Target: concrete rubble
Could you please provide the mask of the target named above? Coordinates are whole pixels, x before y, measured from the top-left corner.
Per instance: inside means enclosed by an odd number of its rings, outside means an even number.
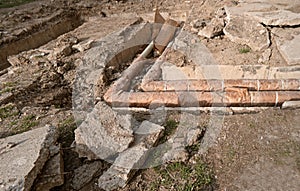
[[[113,190],[119,188],[125,187],[127,183],[138,169],[144,169],[144,164],[147,159],[149,153],[149,149],[157,142],[161,135],[164,129],[163,127],[148,121],[143,121],[139,128],[135,132],[135,141],[132,147],[129,148],[123,152],[121,152],[112,165],[109,169],[100,176],[98,183],[99,187],[105,190]]]
[[[264,50],[269,47],[270,43],[269,34],[267,30],[263,25],[252,19],[242,16],[236,16],[234,17],[228,18],[228,22],[226,26],[223,31],[226,36],[232,41],[240,44],[244,44],[248,45],[251,49],[255,51],[259,51]]]
[[[51,166],[46,173],[52,172],[58,170],[58,173],[61,173],[60,169],[61,165],[60,155],[56,155],[47,163],[46,163],[51,156],[51,150],[56,143],[58,136],[58,134],[55,127],[49,126],[44,126],[46,127],[39,128],[20,134],[0,139],[0,186],[1,190],[22,190],[27,191],[31,190],[33,183],[37,177],[42,171],[45,164],[49,167]],[[49,189],[51,184],[51,186],[58,185],[62,183],[63,179],[59,178],[57,179],[52,179],[50,185],[48,181],[45,190]]]
[[[127,182],[133,175],[136,170],[137,169],[145,162],[146,158],[147,150],[144,146],[140,145],[137,145],[121,153],[117,158],[112,166],[106,171],[103,174],[99,179],[98,184],[99,187],[107,191],[109,191],[114,190],[118,188],[122,188],[126,186]]]
[[[145,147],[149,149],[155,145],[158,140],[162,135],[163,130],[164,132],[164,127],[148,121],[143,121],[137,130],[134,131],[135,139],[134,144],[136,145],[140,144],[144,144]]]
[[[102,96],[96,88],[101,87],[105,84],[100,80],[98,81],[94,79],[101,79],[105,75],[104,70],[105,68],[109,70],[118,70],[122,62],[126,62],[132,59],[139,50],[140,46],[148,43],[151,36],[151,28],[149,23],[141,22],[141,19],[136,19],[129,24],[123,29],[106,36],[107,37],[102,38],[94,43],[92,48],[85,53],[83,61],[80,65],[77,70],[77,78],[74,84],[76,88],[73,93],[73,102],[75,109],[75,114],[78,110],[80,114],[84,111],[82,115],[85,115],[93,109],[90,105],[94,106],[94,99]]]
[[[133,131],[131,128],[131,115],[119,115],[115,112],[109,106],[102,102],[98,102],[95,106],[92,112],[88,114],[86,120],[75,130],[75,134],[76,150],[79,153],[80,157],[87,157],[90,159],[106,159],[115,155],[127,149],[129,145],[133,142]]]

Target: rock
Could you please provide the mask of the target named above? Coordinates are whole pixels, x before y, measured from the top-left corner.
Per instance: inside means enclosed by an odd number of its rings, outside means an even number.
[[[159,139],[162,134],[164,127],[144,120],[137,130],[135,130],[135,141],[132,147],[121,153],[114,162],[112,166],[99,178],[99,187],[105,190],[113,190],[119,188],[125,187],[127,183],[135,173],[137,169],[141,169],[145,167],[144,164],[148,156],[149,152],[148,152],[156,143]]]
[[[152,123],[148,121],[143,121],[142,123],[137,130],[134,131],[135,139],[134,145],[135,143],[135,145],[142,144],[143,144],[149,149],[154,145],[155,145],[158,140],[162,135],[163,130],[164,132],[164,127],[161,126],[154,123]]]
[[[238,16],[234,17],[231,17],[223,31],[226,36],[232,41],[241,44],[245,44],[249,46],[252,50],[256,51],[260,51],[265,49],[269,47],[270,43],[269,34],[266,28],[261,24],[256,21],[255,21],[244,16]]]
[[[20,134],[1,139],[0,140],[0,188],[3,190],[22,190],[27,191],[31,190],[33,183],[37,176],[41,171],[44,165],[49,158],[50,154],[49,148],[55,144],[58,137],[58,132],[57,134],[56,128],[49,126],[44,126],[46,127],[39,128]]]
[[[296,101],[286,101],[283,103],[281,108],[284,109],[295,109],[300,108],[300,100]]]
[[[198,35],[203,36],[207,38],[213,38],[213,37],[221,35],[223,33],[223,29],[225,25],[224,24],[224,19],[222,18],[215,18],[211,20],[211,21],[208,25],[198,32]]]
[[[300,14],[298,13],[294,13],[290,11],[286,10],[275,10],[277,11],[259,12],[247,12],[246,14],[252,17],[261,23],[262,23],[269,26],[295,26],[300,25]]]
[[[103,189],[107,191],[115,190],[116,189],[125,187],[127,183],[132,177],[136,171],[136,169],[138,169],[142,166],[146,159],[147,155],[146,156],[147,150],[143,145],[138,145],[128,149],[120,154],[117,158],[112,166],[105,172],[103,174],[99,179],[98,182],[98,186]]]
[[[87,164],[83,164],[85,165],[81,166],[74,171],[74,179],[73,177],[72,182],[71,186],[76,190],[79,190],[91,181],[97,173],[98,172],[102,170],[103,166],[103,162],[101,161],[94,161],[94,162]]]
[[[82,52],[86,50],[91,48],[91,44],[95,41],[92,40],[88,40],[90,41],[84,41],[72,46],[72,48],[77,50],[81,52]]]
[[[51,188],[62,185],[64,182],[64,170],[62,154],[60,152],[49,159],[46,163],[43,169],[41,174],[37,180],[37,181],[34,186],[35,189],[33,190],[40,191],[49,191]]]
[[[275,37],[277,46],[280,52],[289,65],[300,64],[300,34],[297,34],[299,35],[295,35],[292,39],[280,39],[279,37]]]
[[[129,144],[133,141],[133,132],[131,128],[131,115],[119,115],[110,108],[109,106],[102,102],[98,102],[95,106],[92,112],[88,114],[86,120],[75,130],[75,134],[76,150],[79,153],[80,157],[87,157],[90,159],[105,159],[118,153],[123,151],[128,148]]]

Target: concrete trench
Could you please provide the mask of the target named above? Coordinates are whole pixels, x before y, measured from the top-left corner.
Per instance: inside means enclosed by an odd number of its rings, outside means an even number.
[[[213,107],[260,107],[264,106],[271,107],[277,107],[282,105],[285,101],[300,100],[300,83],[299,79],[290,78],[284,79],[226,79],[222,80],[210,79],[166,80],[168,81],[160,81],[162,73],[160,67],[164,60],[162,55],[152,66],[148,72],[144,76],[140,85],[141,90],[137,91],[130,88],[135,78],[143,73],[143,69],[149,64],[149,61],[142,61],[132,64],[125,70],[120,78],[113,83],[105,94],[104,99],[108,104],[114,107],[142,107],[146,108],[153,107]],[[168,47],[163,54],[167,54]],[[284,69],[288,70],[289,66]],[[134,57],[132,54],[128,56]],[[278,68],[273,70],[278,70]]]
[[[25,32],[19,37],[14,37],[13,39],[9,39],[1,43],[0,48],[0,70],[3,70],[11,66],[7,60],[7,57],[13,55],[20,53],[20,52],[36,48],[56,38],[61,35],[66,33],[76,28],[81,25],[83,21],[78,14],[74,11],[62,11],[53,15],[52,17],[48,18],[34,26],[29,26],[29,28],[24,29]]]

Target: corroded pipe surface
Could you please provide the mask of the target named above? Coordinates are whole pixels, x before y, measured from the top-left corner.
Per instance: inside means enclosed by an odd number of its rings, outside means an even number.
[[[154,107],[158,107],[162,106],[171,107],[197,107],[220,106],[276,106],[281,105],[284,101],[295,100],[300,100],[300,91],[291,91],[287,92],[273,91],[267,91],[263,92],[257,91],[248,91],[244,89],[237,89],[226,92],[159,92],[121,92],[105,96],[105,101],[109,104],[115,107],[147,107],[145,108]]]
[[[265,79],[251,80],[239,79],[235,80],[233,79],[231,80],[191,80],[169,81],[153,81],[142,83],[141,86],[142,90],[148,92],[180,91],[225,91],[226,88],[245,88],[251,91],[295,91],[300,90],[300,79],[276,80],[269,80]]]

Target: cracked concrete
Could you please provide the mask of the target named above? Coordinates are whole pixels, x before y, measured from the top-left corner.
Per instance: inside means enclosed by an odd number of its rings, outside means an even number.
[[[31,190],[33,183],[37,176],[41,171],[44,165],[50,156],[50,147],[54,146],[58,137],[55,127],[47,126],[40,128],[20,134],[1,139],[0,140],[0,185],[1,189],[6,190],[22,190],[27,191]]]

